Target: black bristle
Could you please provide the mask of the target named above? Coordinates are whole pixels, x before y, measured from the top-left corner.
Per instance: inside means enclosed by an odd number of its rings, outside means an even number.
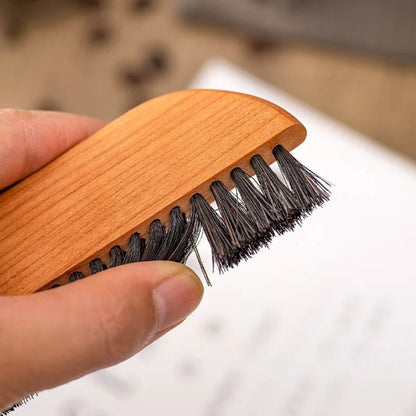
[[[161,221],[157,219],[151,222],[149,229],[149,235],[146,241],[146,245],[141,261],[150,261],[155,259],[159,250],[162,245],[166,235],[166,230]]]
[[[140,234],[136,232],[131,235],[129,241],[129,249],[126,254],[123,260],[123,264],[127,264],[141,261],[142,254],[144,251],[145,244],[145,240],[141,238],[140,239]]]
[[[194,248],[198,242],[200,238],[201,232],[201,224],[198,220],[196,216],[195,211],[191,209],[188,221],[187,221],[184,233],[173,252],[169,257],[168,260],[183,263],[185,262]]]
[[[330,192],[328,188],[331,184],[327,181],[314,173],[299,162],[282,146],[278,145],[273,150],[273,154],[278,164],[283,176],[288,183],[291,189],[295,195],[305,215],[309,214],[315,207],[320,206],[325,202],[329,200]]]
[[[216,201],[221,217],[230,236],[233,246],[239,249],[242,257],[247,258],[256,252],[260,242],[260,238],[259,231],[253,221],[248,215],[244,207],[231,192],[230,193],[221,181],[215,181],[211,184],[210,189]]]
[[[91,275],[94,274],[95,274],[107,269],[107,266],[102,262],[100,258],[96,258],[92,260],[89,265]]]
[[[276,215],[276,232],[281,233],[293,229],[295,224],[301,221],[302,210],[297,201],[295,196],[289,188],[284,184],[261,156],[257,154],[252,157],[250,161],[256,175],[263,194],[265,195],[271,204]]]
[[[167,260],[172,254],[179,243],[185,232],[186,224],[186,218],[185,214],[181,211],[180,207],[176,206],[170,211],[169,222],[169,226],[167,230],[166,235],[154,259],[157,260]]]
[[[114,246],[110,249],[109,258],[110,256],[109,264],[109,268],[115,267],[123,264],[124,256],[125,258],[126,252],[118,245]]]
[[[237,264],[241,259],[239,250],[233,246],[230,236],[222,220],[221,219],[212,207],[201,194],[197,193],[192,196],[190,200],[191,208],[195,213],[197,218],[200,222],[210,244],[212,249],[213,264],[216,264],[220,273]]]
[[[267,199],[255,185],[247,174],[240,168],[234,168],[231,172],[231,177],[236,185],[237,189],[239,192],[247,210],[249,216],[253,220],[261,235],[265,245],[270,241],[274,234],[274,225],[277,221],[273,212],[273,207]]]
[[[79,280],[84,278],[85,276],[82,272],[76,271],[72,273],[71,274],[69,277],[69,281],[72,282]]]
[[[26,404],[36,396],[38,395],[36,394],[32,394],[34,395],[30,395],[24,398],[19,402],[15,404],[9,408],[1,411],[0,415],[3,416],[7,415],[11,412],[14,412],[17,408]]]

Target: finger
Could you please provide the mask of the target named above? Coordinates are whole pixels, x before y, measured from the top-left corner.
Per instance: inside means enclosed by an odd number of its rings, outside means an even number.
[[[29,111],[9,109],[0,110],[0,190],[8,186],[30,174],[49,162],[75,144],[89,136],[104,125],[103,121],[83,116],[66,113],[43,111]]]
[[[160,261],[154,262],[134,263],[107,270],[98,274],[65,286],[31,295],[0,298],[0,398],[0,408],[5,407],[29,394],[64,383],[98,369],[115,364],[131,356],[148,344],[159,334],[181,321],[196,308],[201,299],[203,291],[201,282],[191,270],[178,263]]]

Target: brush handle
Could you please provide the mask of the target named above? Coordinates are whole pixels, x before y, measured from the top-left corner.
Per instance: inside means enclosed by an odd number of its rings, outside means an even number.
[[[288,151],[300,144],[306,136],[306,130],[296,119],[280,107],[259,98],[239,93],[211,90],[185,90],[158,97],[139,105],[74,147],[46,166],[0,195],[0,227],[2,231],[0,245],[0,294],[25,294],[49,287],[54,283],[67,282],[69,273],[75,270],[84,270],[90,260],[96,257],[107,258],[109,249],[116,244],[125,245],[130,234],[137,231],[146,236],[150,222],[157,218],[166,223],[170,209],[178,204],[187,213],[191,195],[197,192],[212,200],[209,185],[215,180],[220,180],[231,189],[233,185],[229,173],[237,165],[252,175],[249,159],[255,154],[261,154],[268,163],[273,163],[272,147],[281,143]]]

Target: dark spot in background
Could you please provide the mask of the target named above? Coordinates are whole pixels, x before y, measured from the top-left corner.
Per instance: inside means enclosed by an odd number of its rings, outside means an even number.
[[[161,71],[165,70],[168,66],[168,56],[166,52],[164,50],[160,49],[156,49],[152,51],[151,51],[148,57],[148,63],[151,68],[152,69],[156,71]]]
[[[63,107],[59,104],[53,99],[47,98],[40,100],[36,105],[35,103],[34,108],[38,110],[49,111],[63,111]]]
[[[133,386],[128,379],[124,379],[115,372],[110,369],[105,369],[94,373],[93,378],[98,385],[109,393],[117,397],[121,396],[127,396],[137,392],[137,382]]]
[[[103,23],[96,23],[96,24],[89,28],[87,34],[87,41],[92,45],[98,45],[106,43],[111,39],[113,35],[112,30],[109,26]]]
[[[205,323],[204,328],[205,331],[208,336],[216,336],[220,335],[223,331],[223,325],[220,319],[211,319]]]
[[[9,20],[5,22],[5,25],[3,29],[4,36],[8,41],[13,42],[20,40],[23,36],[25,32],[25,28],[23,22],[16,18],[10,18]]]
[[[247,45],[250,52],[254,54],[259,54],[267,52],[272,50],[277,46],[277,42],[273,42],[262,39],[260,39],[252,38],[247,41]]]
[[[178,372],[180,376],[187,378],[194,378],[198,373],[198,361],[196,360],[189,360],[188,358],[188,360],[181,362],[178,367]]]
[[[260,5],[265,5],[271,2],[268,0],[252,0],[253,3],[256,3]]]
[[[137,66],[132,65],[119,69],[119,78],[123,84],[130,87],[139,85],[151,80],[153,77],[166,69],[168,65],[168,55],[163,49],[153,49],[148,54]]]
[[[82,6],[87,7],[93,9],[98,9],[103,7],[104,6],[105,6],[106,1],[104,0],[78,0],[78,3]]]
[[[120,71],[120,78],[123,84],[127,86],[136,86],[142,83],[146,78],[146,74],[139,68],[134,68],[126,67]]]
[[[154,5],[155,2],[152,0],[133,0],[132,2],[131,0],[130,9],[133,11],[138,12],[142,12],[150,10]]]

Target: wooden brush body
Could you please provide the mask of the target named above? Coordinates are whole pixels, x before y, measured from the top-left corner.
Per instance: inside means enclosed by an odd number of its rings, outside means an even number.
[[[28,294],[55,284],[67,282],[69,274],[75,270],[85,271],[90,260],[96,257],[107,258],[109,249],[117,243],[124,247],[130,235],[137,231],[145,238],[151,221],[158,218],[166,224],[171,207],[179,205],[184,212],[188,212],[190,196],[198,192],[212,202],[209,186],[214,180],[220,180],[230,189],[234,187],[229,175],[233,167],[242,167],[249,175],[253,173],[248,160],[255,154],[260,154],[269,163],[273,162],[272,148],[281,143],[289,152],[304,140],[307,132],[301,123],[283,109],[262,99],[239,93],[211,90],[185,90],[158,97],[139,105],[71,149],[52,162],[0,195],[0,294]]]

